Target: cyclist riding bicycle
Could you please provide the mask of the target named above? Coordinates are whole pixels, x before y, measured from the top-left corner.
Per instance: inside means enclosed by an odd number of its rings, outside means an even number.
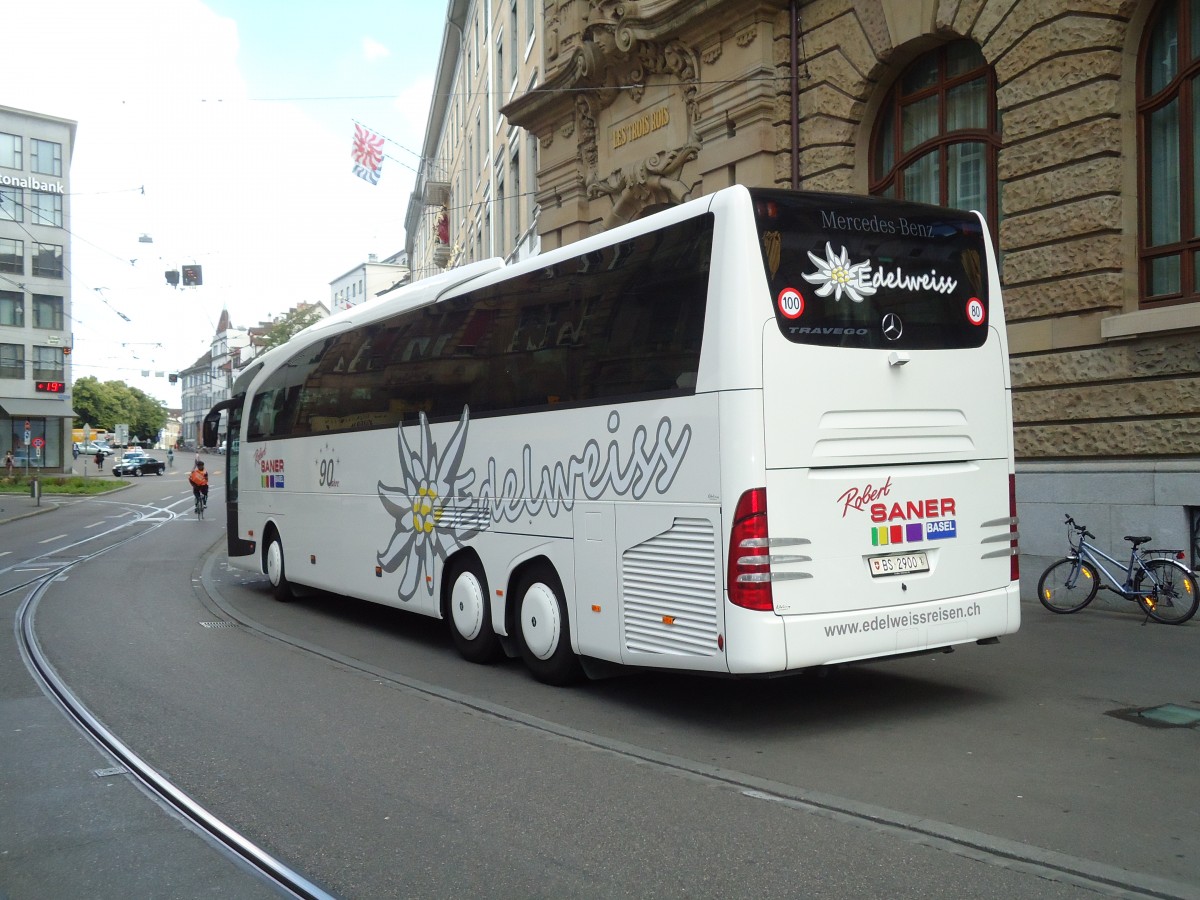
[[[205,506],[207,502],[209,486],[208,481],[208,475],[203,461],[196,460],[195,467],[189,475],[189,481],[192,486],[194,498],[198,499],[203,495]]]

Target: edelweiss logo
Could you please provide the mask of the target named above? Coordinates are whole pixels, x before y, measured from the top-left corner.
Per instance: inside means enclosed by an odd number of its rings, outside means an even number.
[[[835,301],[840,301],[844,292],[853,302],[861,303],[866,296],[874,295],[876,287],[870,283],[871,269],[870,262],[850,263],[847,249],[843,246],[840,255],[833,253],[831,243],[826,243],[826,258],[822,259],[810,251],[807,256],[818,267],[816,272],[801,275],[807,282],[821,286],[815,293],[820,297],[826,297],[833,293]]]

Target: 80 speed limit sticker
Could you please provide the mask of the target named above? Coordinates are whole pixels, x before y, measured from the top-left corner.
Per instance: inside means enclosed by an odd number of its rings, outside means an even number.
[[[978,298],[973,297],[968,300],[966,307],[966,311],[967,317],[970,323],[977,326],[982,325],[986,317],[984,305]]]
[[[783,315],[790,319],[798,318],[804,311],[804,300],[801,294],[795,288],[785,287],[780,292],[777,298],[778,308]]]

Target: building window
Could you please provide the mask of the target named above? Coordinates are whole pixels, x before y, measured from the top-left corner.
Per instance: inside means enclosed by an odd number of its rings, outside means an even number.
[[[25,372],[24,346],[17,344],[6,344],[0,343],[0,379],[25,379]]]
[[[514,150],[511,159],[512,205],[512,229],[514,246],[521,240],[521,199],[520,164],[519,151]]]
[[[519,43],[518,42],[518,0],[511,0],[510,16],[511,56],[509,79],[510,83],[515,84],[518,74]]]
[[[983,212],[995,236],[998,219],[996,160],[1000,140],[995,99],[995,75],[975,43],[961,39],[918,57],[898,78],[881,107],[872,142],[870,193]]]
[[[506,201],[505,192],[505,179],[502,167],[496,174],[496,223],[497,227],[496,244],[503,251],[507,246],[504,232],[506,219],[505,214]]]
[[[534,135],[530,135],[528,141],[527,163],[529,170],[529,182],[532,189],[537,183],[538,138]],[[530,189],[528,193],[528,201],[529,219],[531,223],[536,219],[537,207],[536,190]]]
[[[24,274],[24,254],[23,241],[9,238],[0,238],[0,271],[20,274]]]
[[[24,295],[22,291],[0,291],[0,326],[24,327]]]
[[[33,380],[63,380],[65,371],[63,348],[53,347],[35,346],[33,358]]]
[[[496,44],[496,76],[497,90],[502,92],[504,83],[504,50],[503,46],[504,40],[502,34]]]
[[[31,139],[30,163],[32,172],[36,173],[62,177],[62,145],[58,143],[36,139]]]
[[[41,191],[31,191],[31,224],[63,227],[63,198],[61,194]]]
[[[24,221],[23,189],[19,188],[5,187],[0,189],[0,219],[18,222]]]
[[[1194,3],[1171,2],[1161,2],[1151,17],[1139,51],[1138,80],[1139,167],[1141,215],[1140,230],[1140,295],[1142,307],[1153,307],[1200,299],[1200,209],[1196,194],[1200,176],[1200,84],[1200,12]]]
[[[63,330],[63,298],[58,296],[39,294],[32,294],[33,327],[38,329],[57,330]]]
[[[22,151],[22,138],[19,136],[0,132],[0,167],[19,169],[24,169]]]
[[[61,245],[39,243],[34,243],[34,251],[32,268],[34,276],[62,279],[64,274],[63,261],[63,249]]]

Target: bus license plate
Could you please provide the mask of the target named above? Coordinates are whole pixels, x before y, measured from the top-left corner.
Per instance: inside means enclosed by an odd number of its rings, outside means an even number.
[[[924,551],[910,553],[876,556],[868,557],[871,574],[875,577],[929,571],[928,557]]]

